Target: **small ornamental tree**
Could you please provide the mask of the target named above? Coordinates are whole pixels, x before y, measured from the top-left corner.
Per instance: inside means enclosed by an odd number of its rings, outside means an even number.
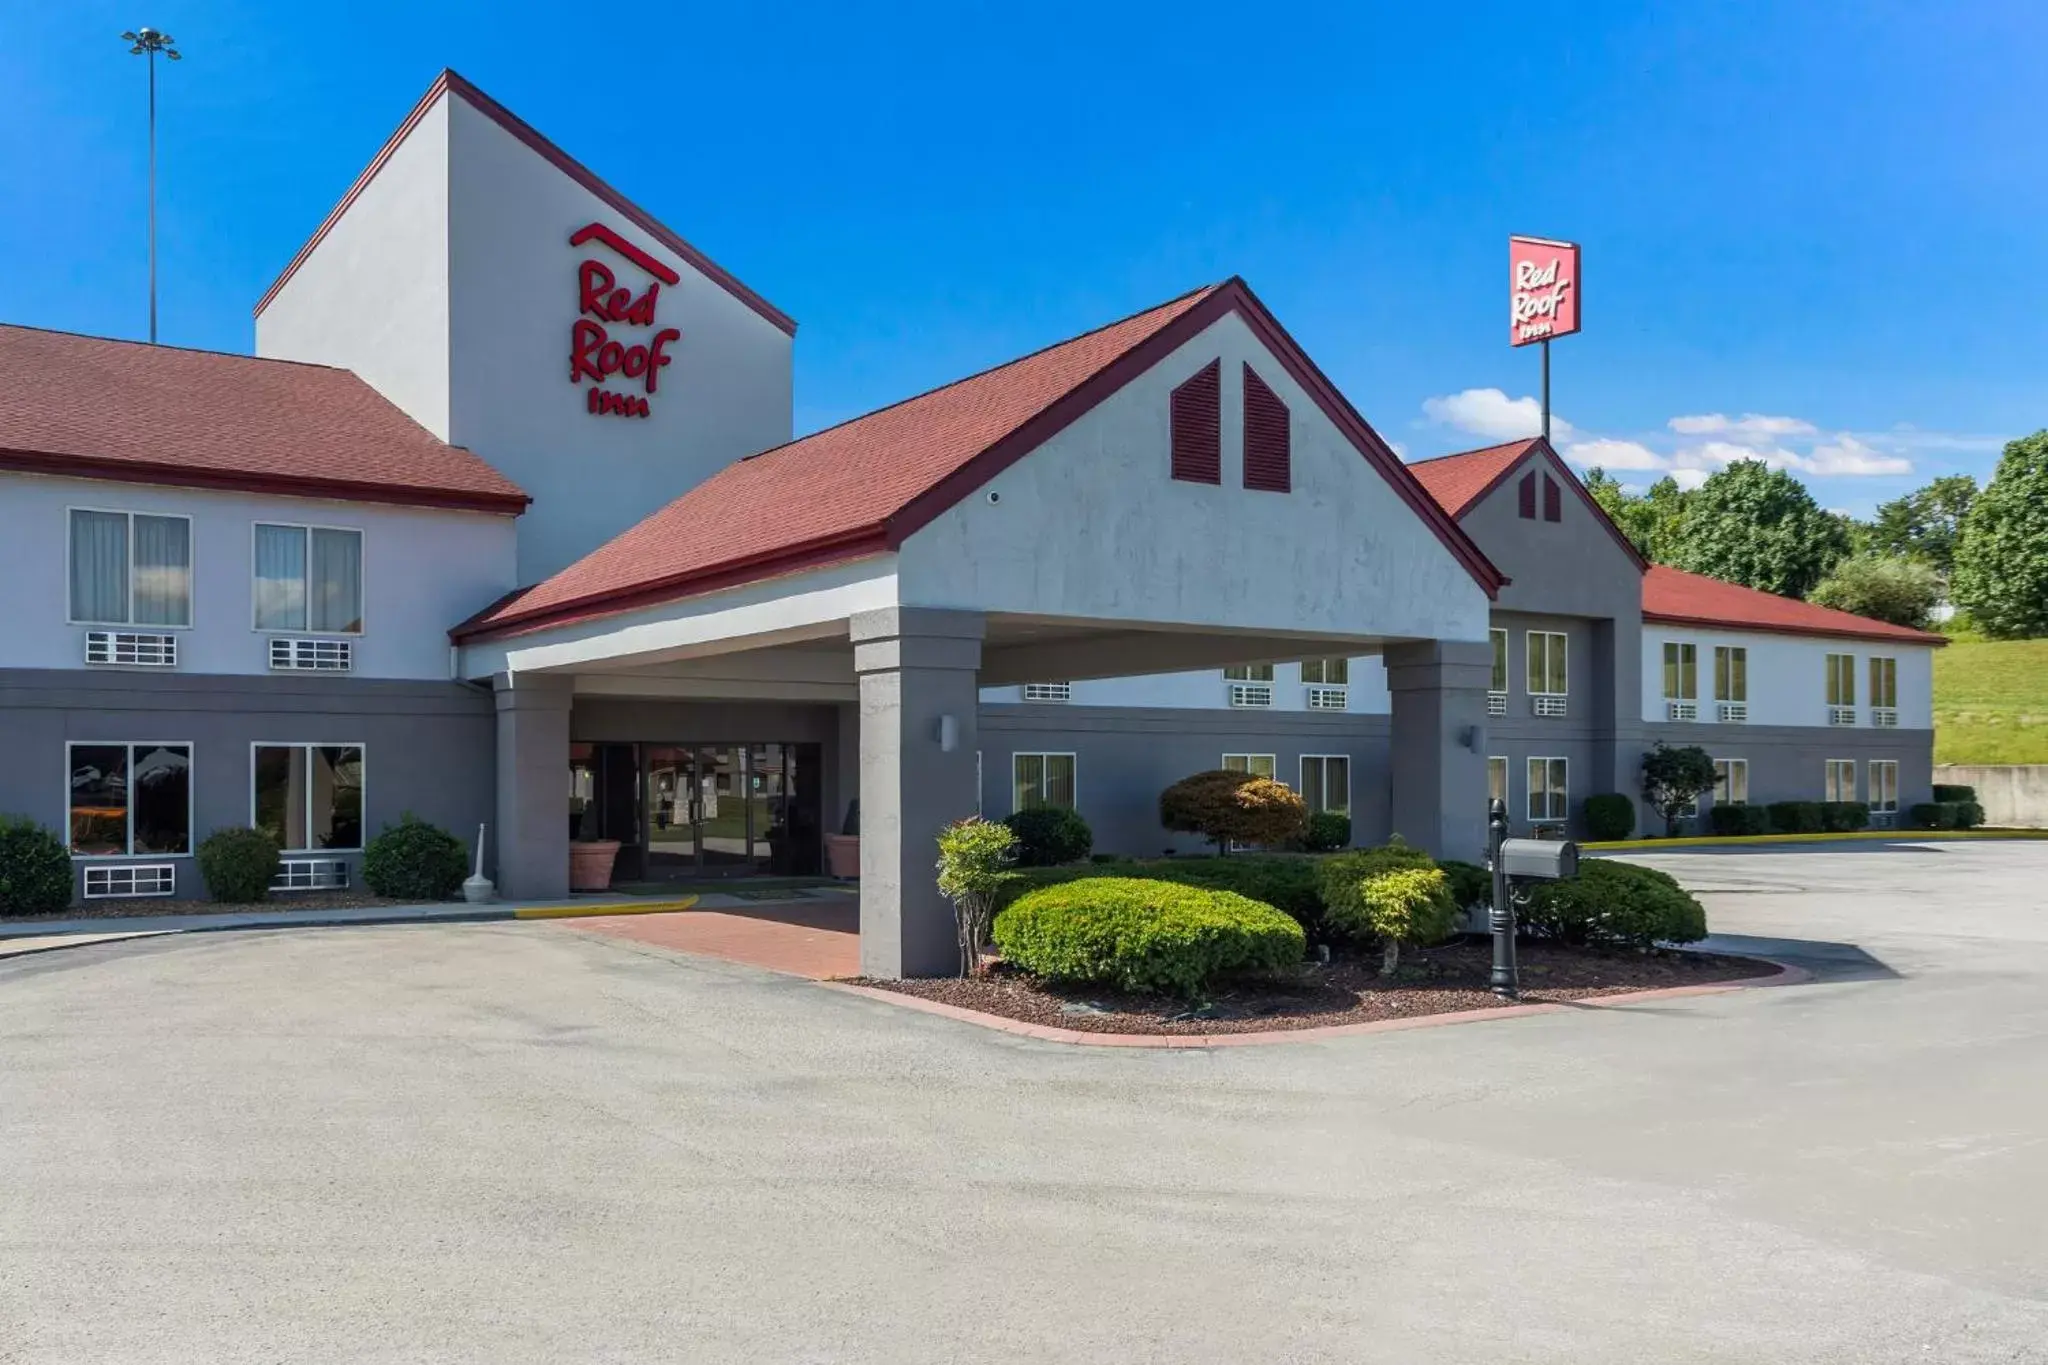
[[[1642,790],[1644,798],[1665,820],[1667,835],[1675,835],[1682,811],[1695,804],[1700,795],[1713,789],[1716,779],[1714,760],[1706,750],[1697,746],[1672,747],[1659,740],[1654,748],[1644,755],[1642,766]]]
[[[1198,833],[1216,842],[1220,854],[1228,855],[1232,843],[1278,845],[1303,837],[1308,819],[1303,797],[1283,784],[1245,772],[1218,769],[1195,774],[1168,787],[1160,797],[1160,822],[1167,830]]]
[[[1447,937],[1456,926],[1459,910],[1446,873],[1435,866],[1398,867],[1361,880],[1357,888],[1354,930],[1378,935],[1382,945],[1381,976],[1392,976],[1397,970],[1403,944],[1424,946]]]
[[[961,977],[978,976],[992,921],[1005,889],[1016,879],[1017,835],[1005,824],[972,817],[949,824],[940,834],[937,886],[954,905]]]

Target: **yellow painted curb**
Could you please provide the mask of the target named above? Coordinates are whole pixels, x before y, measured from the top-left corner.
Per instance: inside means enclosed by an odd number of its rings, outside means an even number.
[[[1902,830],[1780,834],[1748,836],[1685,836],[1672,838],[1590,842],[1579,845],[1585,851],[1620,851],[1699,847],[1762,845],[1857,841],[1918,842],[1932,840],[2028,840],[2048,840],[2048,830],[2008,829],[1973,829],[1969,830]]]
[[[699,897],[693,895],[676,900],[583,906],[517,908],[512,912],[515,919],[550,919],[664,913],[691,909],[698,903]]]

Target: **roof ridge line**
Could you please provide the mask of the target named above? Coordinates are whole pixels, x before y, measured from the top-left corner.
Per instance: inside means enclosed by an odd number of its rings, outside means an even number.
[[[355,371],[346,366],[211,348],[149,341],[24,323],[0,322],[1,328],[128,346],[144,347],[159,351],[171,351],[285,365],[293,365],[355,375]]]

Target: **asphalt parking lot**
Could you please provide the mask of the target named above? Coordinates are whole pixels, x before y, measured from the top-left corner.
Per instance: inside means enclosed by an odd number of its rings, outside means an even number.
[[[1813,984],[1329,1041],[1208,1052],[1065,1048],[550,924],[453,925],[206,935],[106,944],[0,963],[0,1362],[765,1361],[2048,1362],[2048,843],[1956,844],[1853,851],[1675,852],[1646,859],[1702,889],[1716,931],[1816,970]]]

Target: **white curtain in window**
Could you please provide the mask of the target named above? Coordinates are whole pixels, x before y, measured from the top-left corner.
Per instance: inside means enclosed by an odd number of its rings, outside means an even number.
[[[123,624],[128,623],[128,520],[125,514],[74,510],[71,514],[70,600],[72,620],[84,622]]]
[[[255,574],[256,625],[259,630],[302,630],[306,628],[306,536],[303,528],[260,524],[256,525]]]
[[[191,555],[189,523],[185,518],[138,515],[134,517],[134,621],[138,624],[185,626],[190,625]]]
[[[352,633],[362,630],[361,586],[361,535],[360,531],[316,529],[311,532],[310,615],[309,630]]]

